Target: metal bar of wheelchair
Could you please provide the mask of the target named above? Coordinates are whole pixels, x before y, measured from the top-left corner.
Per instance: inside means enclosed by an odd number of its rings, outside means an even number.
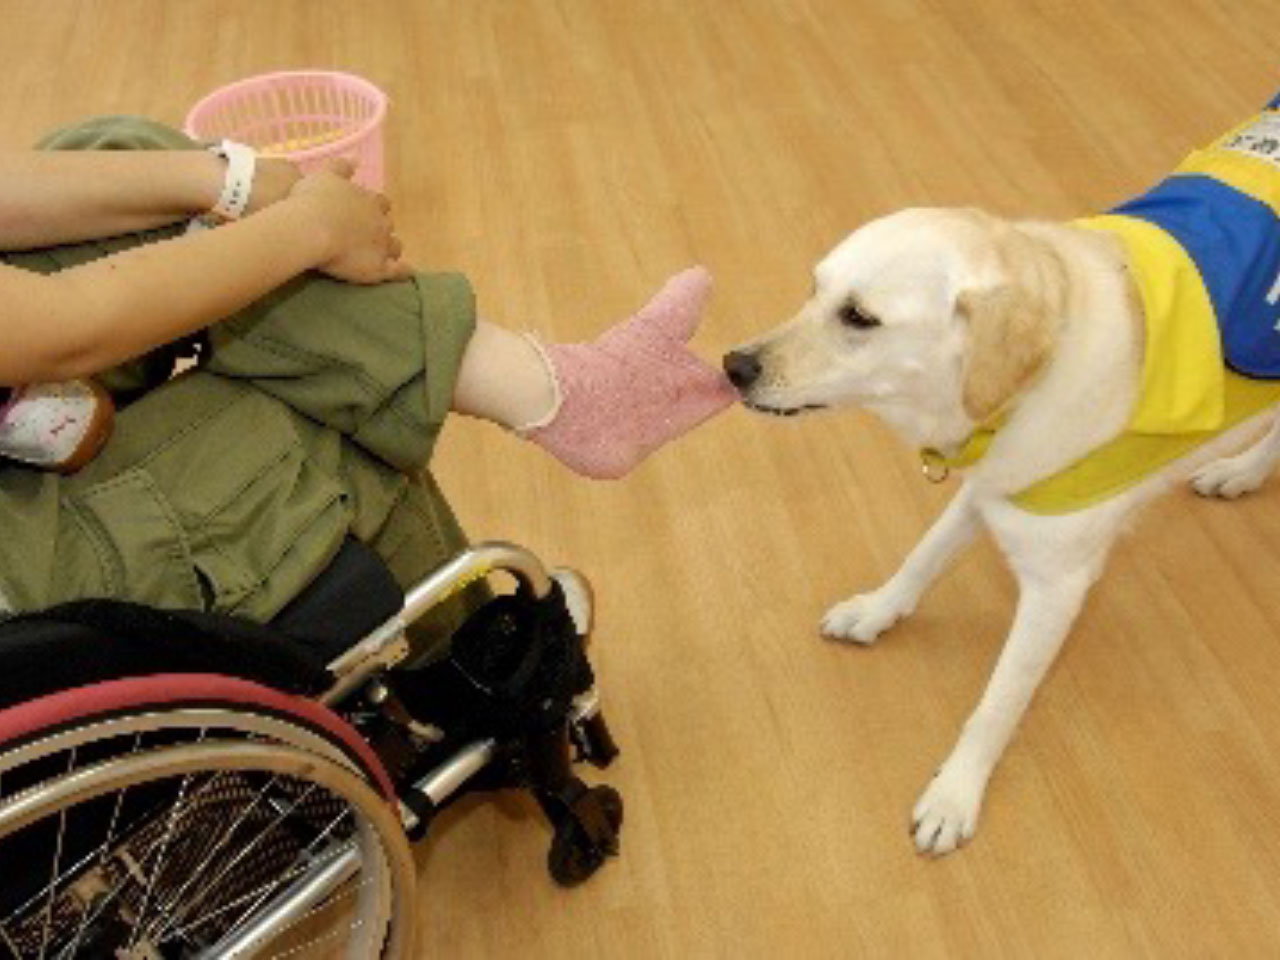
[[[497,747],[496,740],[486,739],[472,742],[461,748],[450,758],[437,766],[413,783],[412,790],[424,798],[432,809],[439,808],[473,776],[482,770],[494,757]],[[600,702],[598,690],[594,686],[575,699],[569,720],[571,724],[584,723],[599,714]],[[413,830],[422,824],[417,814],[401,803],[401,816],[407,830]]]
[[[393,665],[408,654],[405,628],[433,607],[478,581],[499,570],[510,573],[539,600],[548,596],[553,580],[540,560],[529,551],[506,541],[489,541],[471,547],[438,568],[407,593],[401,611],[329,664],[328,670],[338,679],[320,701],[332,704],[349,694],[379,670]],[[423,813],[439,808],[471,778],[491,763],[498,747],[495,741],[488,739],[468,743],[411,785],[409,789],[424,802]],[[600,700],[595,686],[575,698],[569,719],[571,724],[585,723],[600,714]],[[402,821],[409,832],[425,826],[422,818],[402,800],[399,806]]]
[[[540,600],[551,590],[551,579],[541,561],[532,553],[511,543],[492,541],[472,546],[434,571],[407,593],[401,611],[373,631],[329,664],[328,668],[337,681],[320,699],[322,703],[331,704],[345,697],[378,670],[396,663],[408,654],[405,629],[430,609],[473,583],[499,570],[511,573]]]
[[[505,541],[478,544],[439,567],[406,594],[401,610],[328,665],[336,681],[320,700],[330,704],[351,693],[378,671],[399,662],[407,652],[404,630],[430,609],[494,572],[510,572],[536,599],[544,599],[552,589],[553,580],[535,555]],[[353,838],[334,845],[308,865],[304,874],[270,897],[252,921],[226,935],[221,941],[198,954],[201,959],[250,957],[313,911],[361,871],[361,845]],[[498,746],[494,739],[470,742],[411,786],[432,808],[440,806],[494,759]],[[594,688],[576,697],[570,715],[571,723],[586,719],[598,713],[598,700]],[[410,828],[419,818],[401,803],[401,817]]]
[[[338,845],[288,888],[280,892],[250,923],[235,931],[199,955],[199,960],[237,960],[254,956],[260,949],[306,916],[321,902],[359,872],[361,864],[361,854],[357,841],[353,838]]]

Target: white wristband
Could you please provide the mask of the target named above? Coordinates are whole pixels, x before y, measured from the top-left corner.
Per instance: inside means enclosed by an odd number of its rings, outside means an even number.
[[[249,146],[225,139],[210,148],[212,153],[226,160],[227,168],[223,188],[217,201],[208,213],[215,220],[226,221],[236,220],[243,216],[250,199],[256,165],[256,152]]]

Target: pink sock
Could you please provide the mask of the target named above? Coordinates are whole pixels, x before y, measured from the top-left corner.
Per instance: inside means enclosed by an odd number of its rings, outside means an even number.
[[[591,343],[540,346],[557,383],[558,403],[546,420],[519,431],[578,473],[601,480],[622,477],[658,448],[688,431],[736,401],[738,395],[721,371],[691,353],[686,344],[695,332],[711,291],[711,276],[704,268],[694,267],[675,275],[635,316],[612,327]]]

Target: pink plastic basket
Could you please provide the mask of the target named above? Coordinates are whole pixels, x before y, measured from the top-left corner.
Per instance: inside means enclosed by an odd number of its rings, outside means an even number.
[[[371,82],[351,74],[326,71],[284,71],[252,77],[227,85],[205,96],[188,113],[183,128],[193,139],[209,141],[227,138],[250,145],[264,155],[286,156],[309,173],[330,157],[347,157],[356,164],[354,179],[366,188],[381,191],[384,184],[383,131],[389,98]]]

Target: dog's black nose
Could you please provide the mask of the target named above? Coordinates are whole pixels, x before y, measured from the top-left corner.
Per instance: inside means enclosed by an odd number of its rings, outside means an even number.
[[[723,367],[731,383],[740,391],[746,390],[758,379],[762,371],[761,365],[755,353],[742,351],[733,351],[726,354],[723,359]]]

